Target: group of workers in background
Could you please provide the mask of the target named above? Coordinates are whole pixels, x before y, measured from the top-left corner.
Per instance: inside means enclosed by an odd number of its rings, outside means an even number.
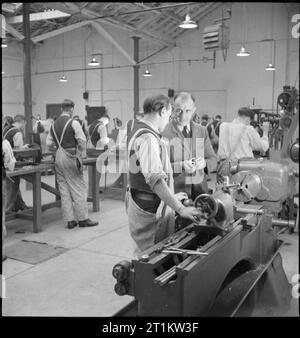
[[[193,207],[183,205],[182,201],[189,198],[193,199],[201,193],[208,193],[207,175],[215,171],[219,177],[227,175],[226,163],[248,157],[253,157],[253,150],[264,152],[268,149],[268,124],[264,122],[262,136],[250,125],[253,115],[251,109],[245,107],[238,110],[237,117],[231,122],[222,122],[222,118],[219,114],[212,122],[207,115],[203,115],[200,122],[194,97],[190,93],[182,92],[176,95],[172,101],[164,95],[151,96],[144,101],[142,113],[136,115],[134,120],[129,120],[126,126],[127,184],[125,204],[129,222],[129,230],[135,245],[134,255],[138,256],[145,250],[175,231],[175,213],[183,219],[195,221],[200,213]],[[106,150],[109,144],[107,126],[110,121],[109,115],[105,114],[86,128],[78,116],[73,117],[74,102],[66,98],[61,105],[62,113],[52,124],[46,140],[48,149],[55,152],[55,168],[59,190],[61,195],[62,212],[68,228],[96,226],[98,222],[88,219],[87,186],[83,176],[83,160],[86,156],[86,147],[95,147]],[[24,116],[18,114],[13,121],[8,121],[3,130],[3,163],[2,170],[13,170],[14,157],[11,148],[25,147],[22,136],[26,121]],[[9,184],[15,185],[14,189],[18,188],[19,204],[22,205],[18,181],[9,182],[3,173],[2,179],[7,185],[7,195],[9,201]],[[12,205],[17,205],[15,199]],[[6,209],[12,202],[6,204]]]

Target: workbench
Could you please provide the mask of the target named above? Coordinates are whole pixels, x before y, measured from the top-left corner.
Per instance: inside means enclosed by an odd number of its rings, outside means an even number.
[[[33,232],[36,233],[42,231],[42,212],[48,209],[61,206],[60,193],[57,185],[57,181],[55,178],[55,188],[41,181],[41,173],[50,170],[54,170],[54,163],[45,162],[40,164],[27,166],[22,168],[18,168],[11,172],[7,172],[7,176],[11,178],[19,176],[32,184],[33,202],[33,207],[23,211],[6,213],[6,221],[8,221],[17,218],[29,220],[33,220]],[[100,175],[96,168],[96,158],[87,158],[83,160],[83,164],[90,167],[88,178],[90,187],[87,201],[93,203],[93,211],[96,212],[100,211],[99,204],[100,199],[99,196],[99,185]],[[42,205],[41,200],[41,190],[43,189],[55,195],[56,201]]]

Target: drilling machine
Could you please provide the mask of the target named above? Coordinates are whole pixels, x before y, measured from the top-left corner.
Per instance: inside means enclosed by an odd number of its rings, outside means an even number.
[[[255,309],[267,306],[275,311],[288,311],[291,295],[291,286],[288,282],[282,266],[282,258],[278,251],[282,243],[277,236],[277,228],[290,226],[289,222],[276,218],[262,205],[249,204],[235,200],[237,194],[254,198],[260,193],[239,183],[230,183],[228,177],[213,195],[200,194],[193,203],[201,215],[198,221],[190,224],[142,253],[140,257],[131,261],[122,261],[114,266],[112,273],[116,280],[115,291],[118,295],[133,295],[135,300],[115,315],[120,316],[248,316]]]

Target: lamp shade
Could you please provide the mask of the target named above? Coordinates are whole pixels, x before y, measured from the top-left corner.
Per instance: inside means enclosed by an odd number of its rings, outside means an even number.
[[[58,80],[61,82],[67,82],[68,81],[65,75],[61,75],[63,76]]]
[[[235,55],[240,56],[249,56],[250,54],[250,53],[246,51],[244,47],[242,46],[240,51]]]
[[[95,57],[91,58],[93,59],[87,64],[90,66],[95,67],[100,65],[101,64],[97,61]]]
[[[197,23],[195,21],[191,20],[189,14],[187,14],[184,21],[179,25],[180,28],[187,29],[192,29],[198,27]]]
[[[273,71],[277,69],[273,66],[273,64],[272,63],[269,63],[267,67],[266,66],[265,70]]]
[[[152,76],[151,72],[147,69],[146,69],[143,75],[145,77],[152,77]]]

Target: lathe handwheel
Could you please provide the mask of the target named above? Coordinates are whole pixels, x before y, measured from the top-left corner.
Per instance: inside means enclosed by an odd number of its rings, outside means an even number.
[[[198,196],[197,197],[194,202],[196,208],[199,208],[205,215],[206,213],[207,218],[211,218],[215,216],[216,216],[218,209],[218,205],[216,201],[211,195],[206,194],[202,194]]]
[[[130,270],[130,266],[131,266],[130,262],[126,261],[121,261],[121,262],[117,264],[113,267],[112,274],[115,279],[117,279],[117,281],[122,281],[128,278]]]

